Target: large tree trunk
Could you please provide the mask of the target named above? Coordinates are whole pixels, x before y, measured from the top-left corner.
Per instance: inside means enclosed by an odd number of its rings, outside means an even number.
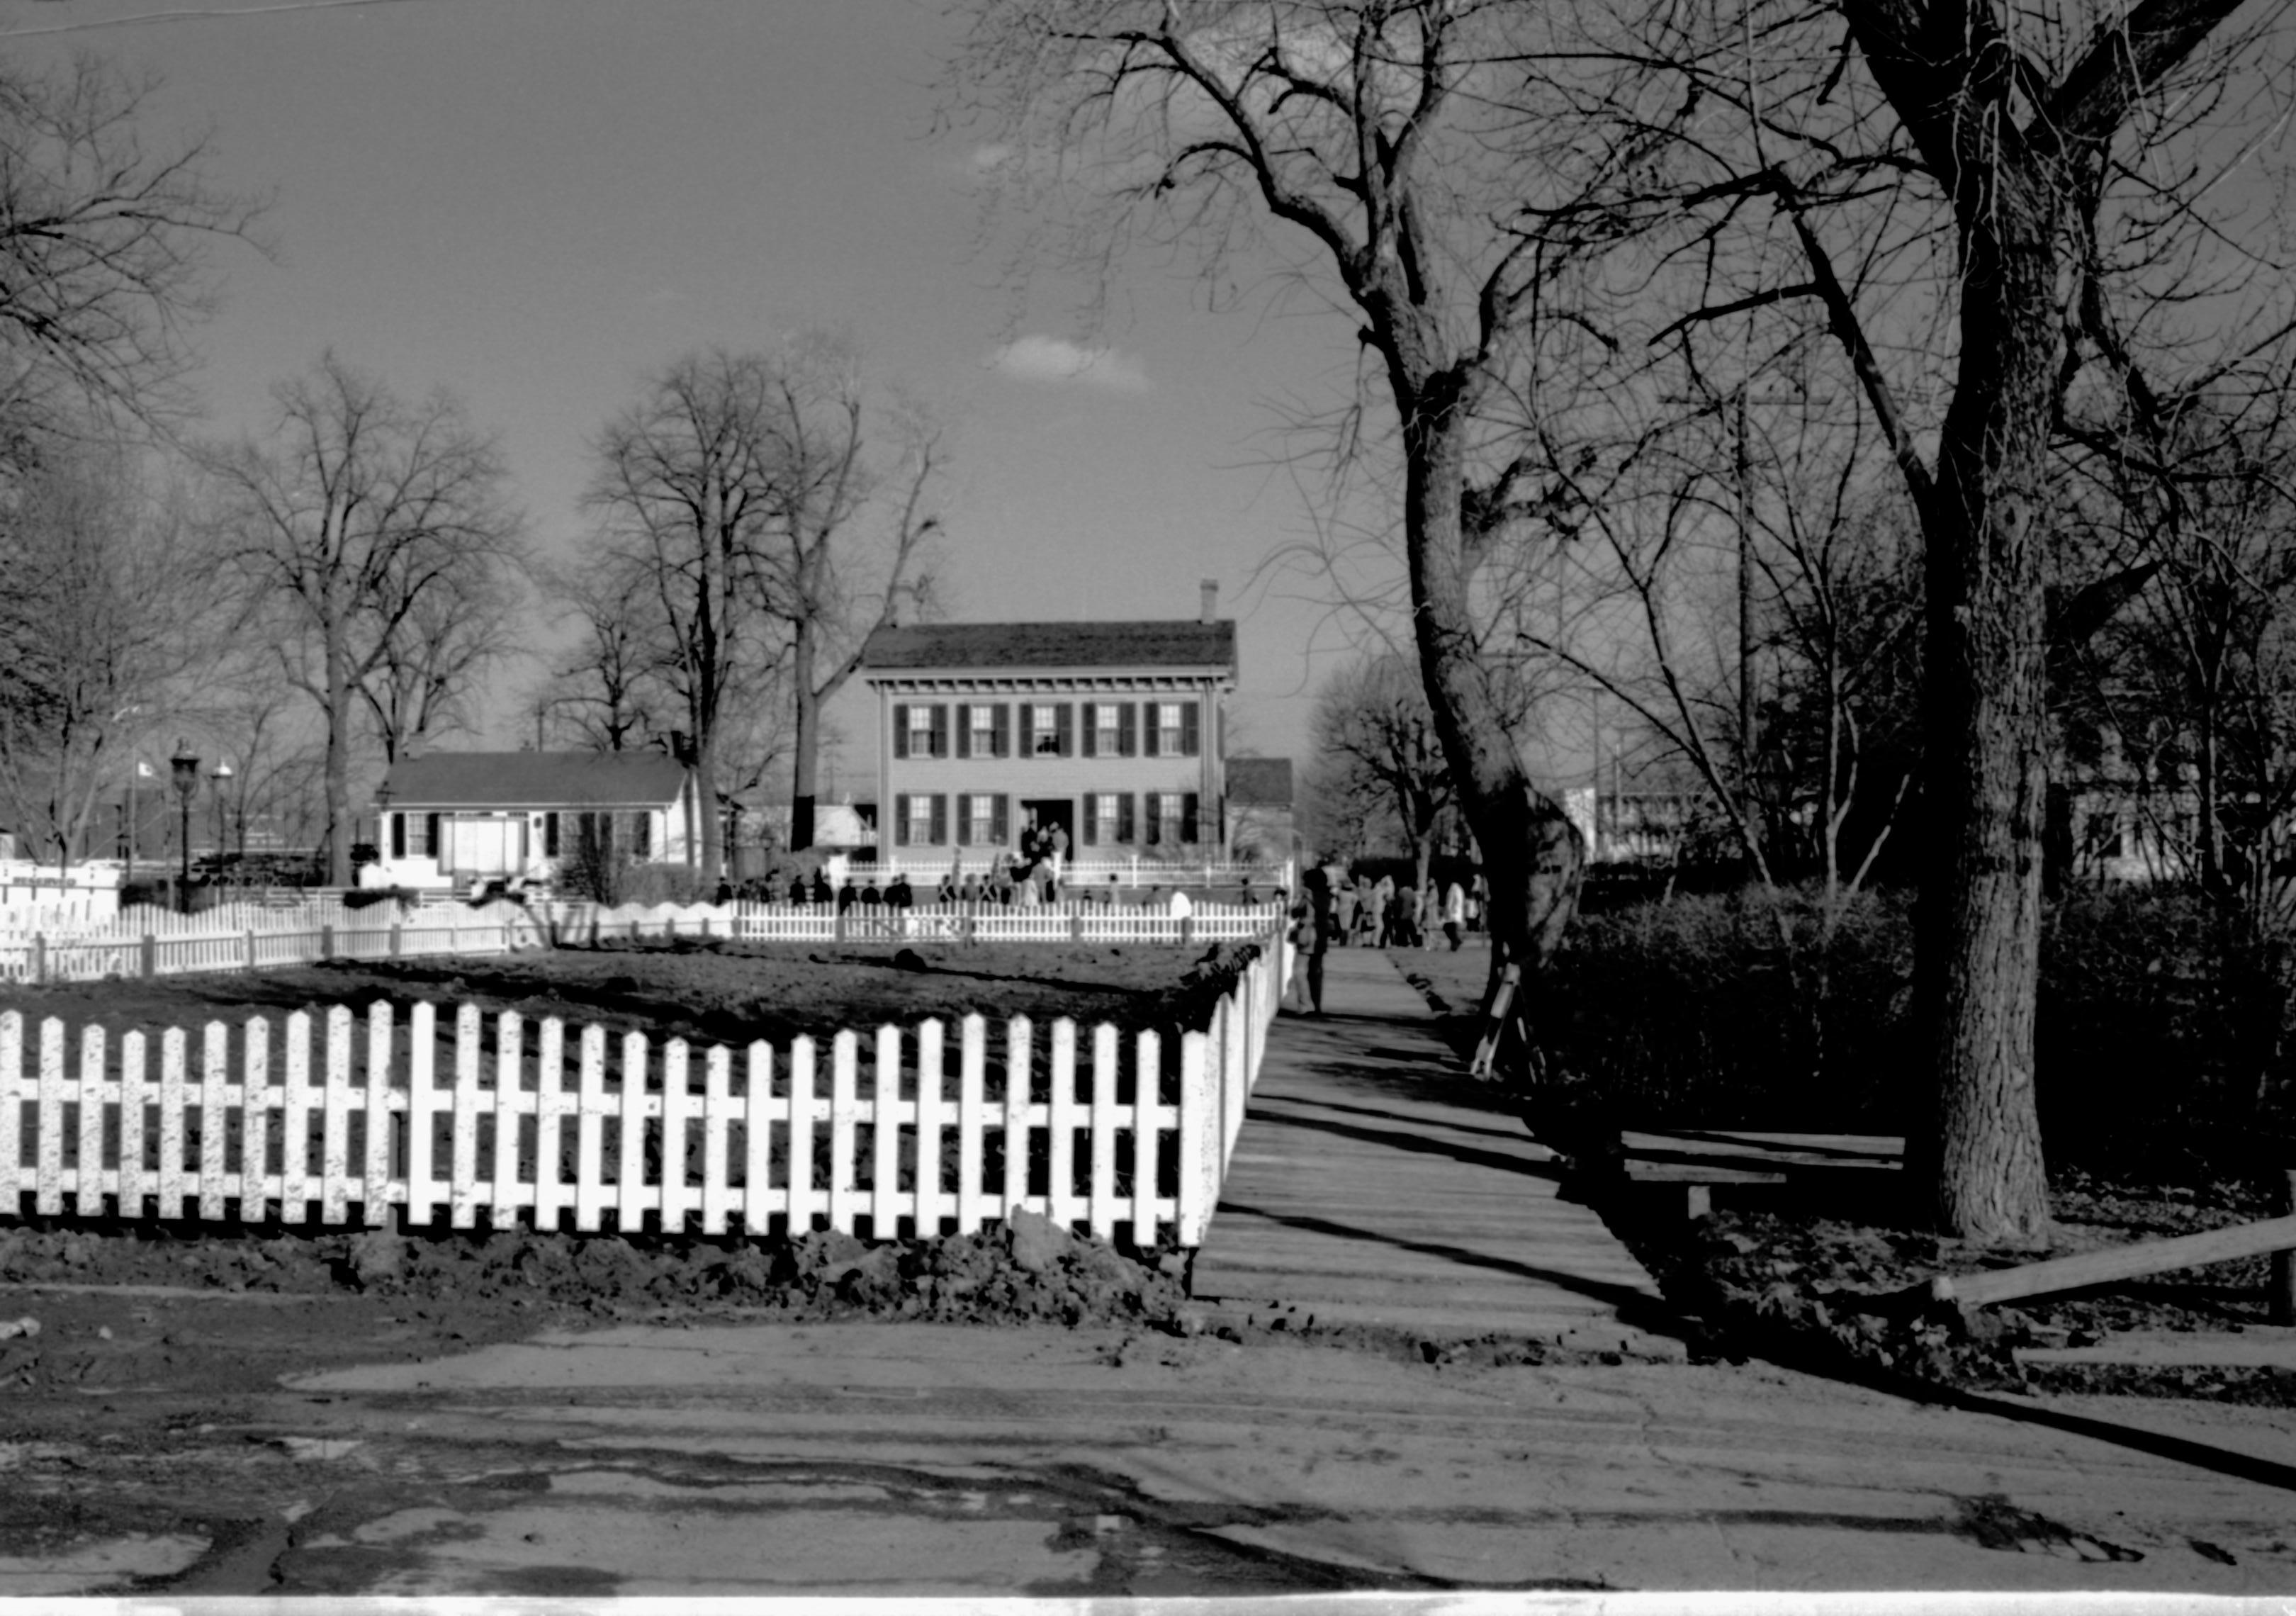
[[[820,704],[814,687],[815,643],[811,626],[801,621],[795,631],[793,647],[794,768],[789,847],[792,851],[810,849],[814,844]]]
[[[1978,1238],[2028,1238],[2046,1227],[2049,1210],[2035,1093],[2034,1013],[2041,926],[2041,852],[2046,778],[2045,566],[2052,528],[2045,462],[2061,342],[2047,199],[2005,163],[1987,197],[1965,201],[1961,361],[1953,404],[1944,422],[1936,494],[1924,515],[1927,592],[1925,875],[1918,912],[1915,984],[1918,1022],[1929,1039],[1935,1085],[1926,1127],[1915,1130],[1908,1167],[1935,1184],[1934,1214],[1943,1228]]]
[[[350,681],[339,636],[340,629],[331,626],[324,635],[327,698],[327,733],[324,772],[326,817],[324,841],[328,885],[348,888],[353,882],[348,827],[351,821],[348,780],[349,726],[351,718]]]
[[[1494,973],[1511,963],[1521,971],[1515,1005],[1527,1032],[1535,1035],[1538,977],[1572,918],[1582,857],[1579,839],[1559,803],[1534,787],[1503,721],[1487,672],[1476,655],[1469,595],[1470,571],[1461,518],[1466,410],[1447,400],[1406,411],[1403,431],[1406,472],[1405,528],[1410,587],[1421,669],[1437,731],[1449,761],[1459,804],[1480,847],[1487,884]],[[1536,1047],[1526,1045],[1527,1079],[1537,1077]]]

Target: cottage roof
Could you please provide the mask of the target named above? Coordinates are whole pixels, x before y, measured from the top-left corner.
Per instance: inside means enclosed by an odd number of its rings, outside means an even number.
[[[1292,759],[1284,758],[1235,757],[1228,759],[1225,766],[1228,799],[1234,806],[1279,808],[1292,808],[1294,800]]]
[[[523,751],[445,752],[401,759],[390,767],[386,783],[391,808],[582,808],[658,807],[678,799],[685,779],[685,767],[669,757],[652,751],[619,752]]]
[[[889,627],[873,632],[864,648],[864,668],[870,671],[1046,669],[1093,668],[1218,669],[1233,677],[1236,667],[1235,622],[1181,619],[1097,622],[941,623]]]

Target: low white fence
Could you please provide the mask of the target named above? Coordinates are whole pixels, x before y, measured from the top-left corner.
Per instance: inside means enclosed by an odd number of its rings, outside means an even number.
[[[490,1052],[476,1006],[456,1012],[450,1038],[428,1004],[399,1020],[378,1004],[361,1026],[346,1008],[287,1016],[275,1047],[266,1019],[160,1035],[129,1032],[112,1043],[99,1026],[71,1034],[56,1018],[40,1022],[34,1050],[20,1012],[0,1013],[0,1216],[38,1215],[193,1218],[202,1224],[430,1224],[599,1230],[610,1212],[619,1231],[719,1234],[866,1226],[872,1237],[972,1231],[1021,1208],[1144,1248],[1166,1234],[1184,1247],[1203,1242],[1283,982],[1281,944],[1253,957],[1201,1026],[1134,1032],[1012,1020],[996,1038],[980,1016],[965,1018],[952,1042],[940,1021],[878,1030],[731,1050],[584,1029],[500,1014]]]
[[[1247,885],[1263,888],[1292,885],[1292,865],[1288,861],[1240,860],[1212,857],[1195,858],[1127,856],[1113,857],[1070,855],[1063,859],[1061,882],[1064,890]],[[913,857],[895,853],[880,855],[875,862],[849,860],[843,873],[857,882],[883,883],[898,872],[921,891],[935,890],[944,874],[988,876],[1001,862],[1010,865],[1010,854],[987,853],[966,857]]]
[[[26,934],[0,933],[0,981],[72,981],[261,968],[338,958],[369,959],[430,955],[495,955],[526,947],[677,936],[712,936],[744,941],[1049,941],[1193,943],[1258,939],[1281,925],[1279,905],[1197,905],[1185,916],[1160,907],[1078,902],[1029,906],[980,903],[905,908],[768,904],[596,906],[574,904],[400,905],[388,901],[354,908],[331,899],[299,911],[250,905],[225,906],[189,915],[137,908],[118,923]]]

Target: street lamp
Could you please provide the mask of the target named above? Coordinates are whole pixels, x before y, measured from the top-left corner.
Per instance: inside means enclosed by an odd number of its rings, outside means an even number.
[[[189,835],[192,804],[198,789],[200,758],[189,749],[188,742],[179,737],[176,751],[170,759],[172,784],[179,798],[181,834],[179,889],[180,908],[189,913],[189,877],[190,874]]]

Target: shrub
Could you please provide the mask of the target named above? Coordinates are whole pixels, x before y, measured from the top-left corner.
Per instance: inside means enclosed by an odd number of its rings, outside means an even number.
[[[1911,1021],[1911,904],[1899,894],[1863,895],[1846,906],[1827,940],[1811,895],[1742,892],[1639,903],[1580,921],[1538,1007],[1543,1044],[1559,1069],[1560,1100],[1629,1126],[1767,1128],[1800,1131],[1902,1131],[1930,1078]],[[2050,905],[2045,921],[2037,1018],[2037,1087],[2046,1137],[2053,1153],[2079,1157],[2179,1151],[2222,1158],[2283,1149],[2296,1123],[2289,1021],[2296,962],[2289,936],[2263,931],[2189,890],[2122,887],[2075,892]]]

